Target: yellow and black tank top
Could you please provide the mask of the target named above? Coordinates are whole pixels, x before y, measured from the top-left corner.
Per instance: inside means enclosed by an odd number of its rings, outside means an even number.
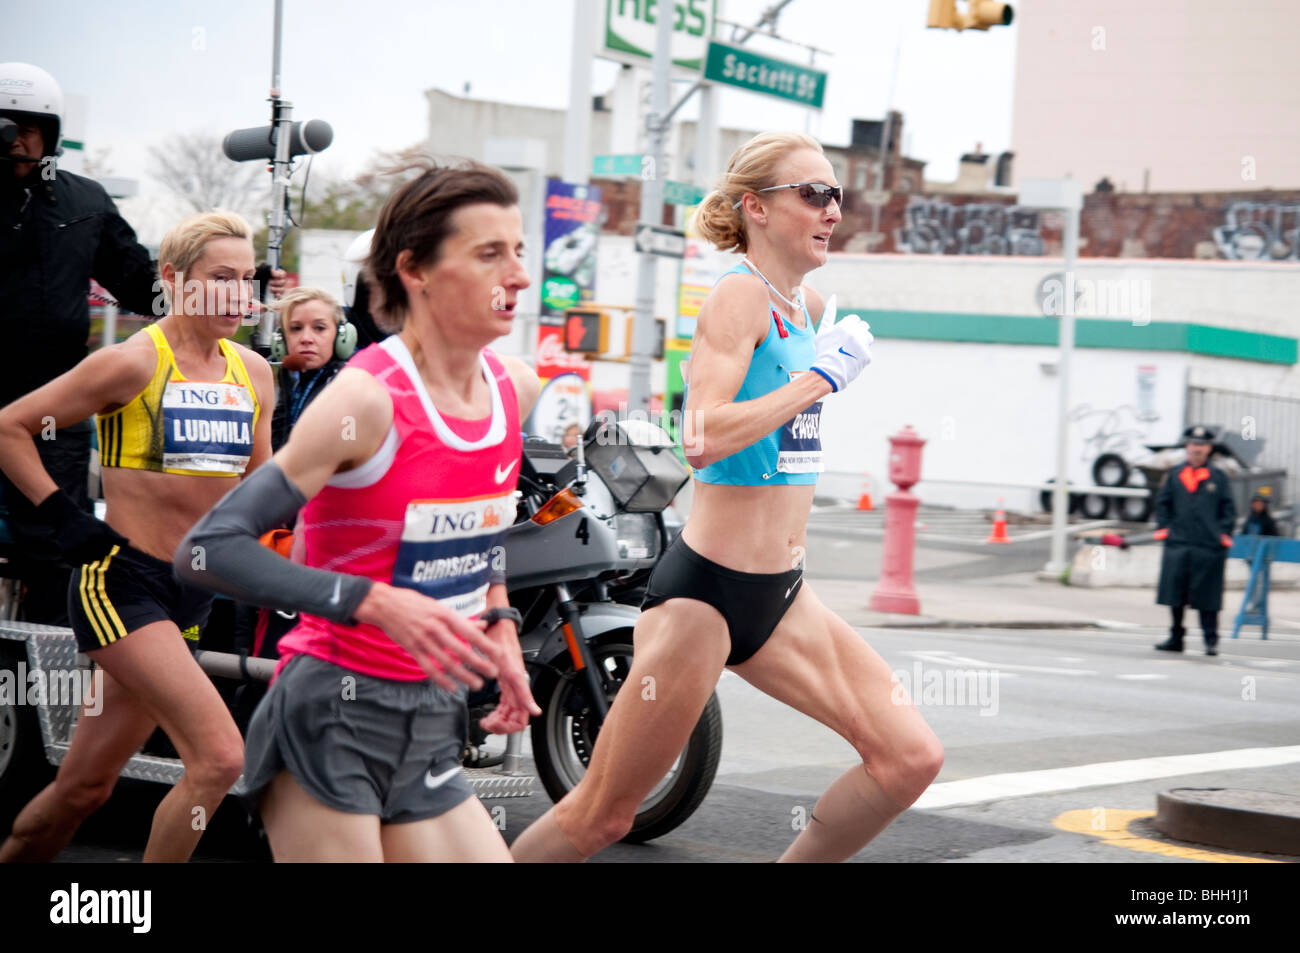
[[[147,386],[126,405],[97,419],[101,466],[150,470],[174,474],[229,477],[243,475],[253,448],[253,435],[261,408],[245,366],[234,345],[222,338],[218,343],[226,360],[226,371],[220,382],[190,381],[180,374],[165,335],[155,324],[144,329],[154,343],[158,355],[154,373]]]

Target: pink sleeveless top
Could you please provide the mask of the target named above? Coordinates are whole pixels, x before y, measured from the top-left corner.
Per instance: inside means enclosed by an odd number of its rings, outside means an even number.
[[[404,343],[395,335],[356,354],[347,364],[371,373],[389,392],[393,405],[393,424],[380,450],[360,467],[336,475],[303,507],[299,529],[303,539],[306,566],[348,573],[418,590],[469,618],[483,611],[493,561],[503,559],[503,538],[515,515],[514,497],[522,446],[517,397],[505,366],[486,348],[480,358],[492,395],[492,414],[487,420],[465,421],[438,414]],[[278,673],[295,654],[307,654],[366,675],[404,681],[428,678],[413,657],[380,629],[368,624],[349,626],[303,612],[298,625],[280,639]]]

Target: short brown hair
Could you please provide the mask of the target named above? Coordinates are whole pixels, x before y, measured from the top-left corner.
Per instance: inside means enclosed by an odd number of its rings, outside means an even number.
[[[519,199],[517,188],[502,172],[477,162],[467,160],[456,165],[439,165],[430,157],[425,156],[392,171],[401,172],[416,168],[422,170],[417,177],[399,187],[389,198],[380,213],[364,270],[371,289],[371,310],[378,326],[384,331],[397,332],[403,325],[410,305],[397,268],[398,255],[405,250],[411,250],[414,266],[423,267],[437,263],[443,242],[452,232],[451,217],[458,208],[469,204],[487,203],[506,207],[518,205]]]

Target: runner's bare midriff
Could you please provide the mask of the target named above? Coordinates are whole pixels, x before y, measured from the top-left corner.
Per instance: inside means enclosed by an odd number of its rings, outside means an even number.
[[[806,538],[806,525],[816,487],[812,485],[746,486],[707,484],[695,481],[690,515],[682,534],[684,542],[701,556],[728,568],[743,572],[764,573],[785,572],[797,567],[801,561]]]
[[[195,523],[238,483],[238,477],[210,477],[170,474],[144,470],[105,468],[102,472],[103,491],[107,506],[105,520],[109,526],[130,540],[131,546],[157,558],[170,562],[178,544]]]

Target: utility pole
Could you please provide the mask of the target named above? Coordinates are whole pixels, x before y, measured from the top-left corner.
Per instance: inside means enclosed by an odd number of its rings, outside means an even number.
[[[656,25],[656,41],[654,57],[651,105],[646,122],[649,165],[643,168],[639,222],[657,224],[662,223],[664,146],[668,124],[673,16],[670,7],[666,12],[661,5]],[[637,289],[630,363],[628,411],[648,414],[650,395],[650,363],[654,348],[652,338],[655,329],[654,308],[657,256],[643,251],[639,256]]]

